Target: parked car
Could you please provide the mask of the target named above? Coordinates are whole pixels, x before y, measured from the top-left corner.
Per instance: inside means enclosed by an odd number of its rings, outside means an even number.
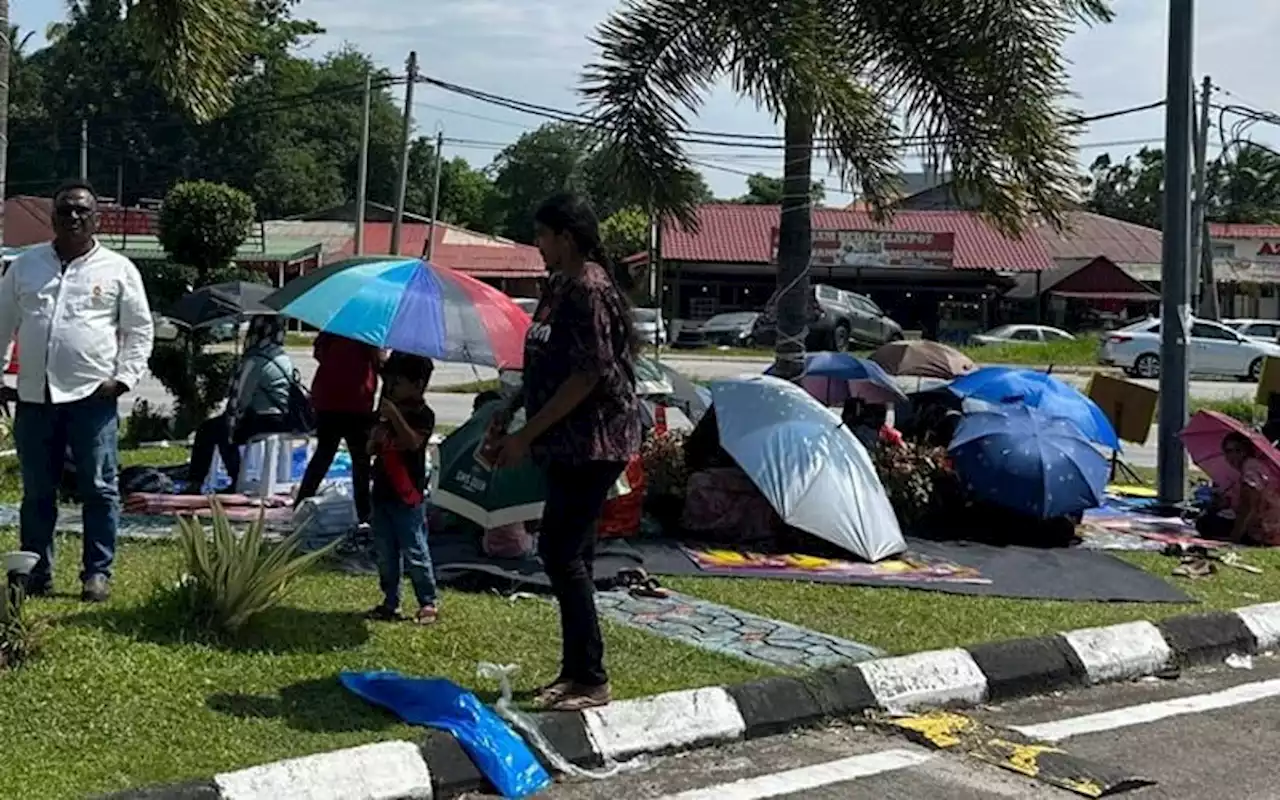
[[[823,284],[815,284],[811,287],[809,333],[806,348],[844,350],[852,343],[873,347],[903,338],[902,327],[887,315],[874,301],[864,295]],[[775,327],[776,300],[772,297],[757,322],[754,337],[760,345],[772,346],[776,338]]]
[[[1235,330],[1250,339],[1267,342],[1280,342],[1280,321],[1259,319],[1232,319],[1222,320],[1223,324]]]
[[[1077,337],[1065,331],[1051,326],[1037,325],[1012,324],[1000,326],[984,333],[975,335],[969,338],[972,344],[983,345],[1010,343],[1032,343],[1039,344],[1073,340]]]
[[[646,345],[661,345],[666,344],[667,338],[664,321],[660,310],[655,308],[633,308],[632,313],[634,326],[637,334]]]
[[[1199,375],[1232,377],[1253,381],[1258,380],[1266,356],[1280,357],[1280,344],[1253,340],[1222,324],[1206,320],[1192,319],[1188,352],[1190,372]],[[1099,356],[1099,364],[1119,367],[1132,377],[1157,378],[1160,374],[1161,320],[1153,317],[1111,333],[1102,340]]]
[[[717,315],[704,322],[687,321],[681,326],[679,332],[671,346],[680,348],[691,348],[712,346],[751,347],[755,345],[755,325],[761,315],[757,312],[734,312]]]

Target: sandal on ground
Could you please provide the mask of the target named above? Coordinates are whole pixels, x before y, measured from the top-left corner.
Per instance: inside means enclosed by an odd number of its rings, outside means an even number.
[[[570,686],[569,691],[549,706],[549,710],[565,712],[575,712],[608,705],[612,699],[610,687],[607,683],[600,686],[592,687],[577,685]]]
[[[616,576],[617,584],[622,588],[627,589],[632,597],[643,598],[665,599],[669,597],[670,593],[661,587],[657,579],[653,578],[642,568],[629,568],[620,569]]]
[[[436,607],[432,605],[424,605],[418,611],[414,619],[415,624],[424,626],[435,624],[438,620],[438,611]]]
[[[397,609],[391,607],[384,604],[380,604],[366,613],[366,619],[374,621],[392,622],[403,620],[404,618]]]

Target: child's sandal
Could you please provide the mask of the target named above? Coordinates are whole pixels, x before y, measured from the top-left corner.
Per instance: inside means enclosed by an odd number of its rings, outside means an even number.
[[[438,609],[434,606],[424,606],[419,609],[414,620],[415,624],[425,626],[435,624],[438,620]]]

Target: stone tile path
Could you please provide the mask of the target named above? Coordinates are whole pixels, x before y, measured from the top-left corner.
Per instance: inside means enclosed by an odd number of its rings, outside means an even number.
[[[883,656],[882,652],[872,647],[674,592],[666,599],[632,597],[628,592],[617,591],[597,593],[597,605],[603,616],[628,626],[714,652],[787,670],[809,670],[851,664]]]

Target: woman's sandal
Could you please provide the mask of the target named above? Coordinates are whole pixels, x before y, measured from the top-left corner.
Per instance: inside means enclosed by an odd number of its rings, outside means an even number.
[[[610,688],[608,684],[597,687],[586,687],[575,685],[570,687],[567,693],[563,694],[560,698],[548,706],[549,711],[574,712],[608,705],[612,699]]]

